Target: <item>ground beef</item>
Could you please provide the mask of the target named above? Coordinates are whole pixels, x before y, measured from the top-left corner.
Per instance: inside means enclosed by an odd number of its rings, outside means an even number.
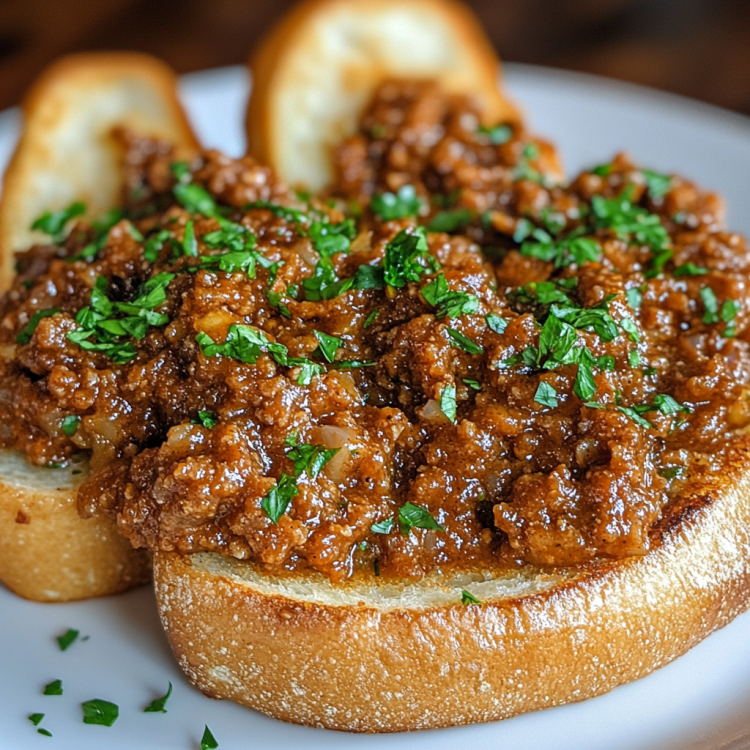
[[[417,578],[434,571],[484,570],[523,564],[567,566],[648,552],[665,511],[719,465],[750,420],[749,254],[743,237],[723,230],[721,200],[680,179],[640,169],[622,155],[559,186],[555,151],[516,125],[483,126],[470,101],[445,95],[433,83],[389,82],[380,89],[353,136],[337,150],[337,181],[321,199],[294,194],[263,165],[206,151],[188,163],[172,164],[170,146],[120,132],[126,155],[124,210],[103,223],[73,223],[65,240],[31,248],[18,256],[18,277],[0,302],[0,441],[38,465],[61,466],[82,450],[91,456],[91,474],[79,491],[80,512],[112,516],[134,545],[189,553],[208,550],[256,562],[273,572],[317,570],[334,581],[375,573],[386,578]]]

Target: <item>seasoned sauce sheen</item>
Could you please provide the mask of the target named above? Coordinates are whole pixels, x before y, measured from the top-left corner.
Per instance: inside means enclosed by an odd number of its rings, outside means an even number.
[[[705,475],[719,470],[737,432],[750,424],[748,326],[748,253],[744,238],[723,229],[721,200],[683,180],[639,168],[622,155],[558,187],[556,152],[515,125],[483,126],[471,103],[425,82],[388,82],[377,93],[355,134],[336,151],[337,180],[325,196],[312,199],[292,192],[263,165],[209,151],[174,165],[169,146],[124,133],[126,189],[124,212],[98,224],[70,220],[68,234],[19,255],[17,279],[0,303],[0,438],[39,466],[63,464],[79,451],[91,453],[91,473],[78,493],[81,514],[109,514],[134,545],[188,553],[207,550],[254,561],[274,572],[315,570],[338,582],[354,574],[413,579],[435,571],[494,569],[514,565],[567,566],[648,552],[663,512]],[[64,235],[65,217],[40,223],[51,234]]]

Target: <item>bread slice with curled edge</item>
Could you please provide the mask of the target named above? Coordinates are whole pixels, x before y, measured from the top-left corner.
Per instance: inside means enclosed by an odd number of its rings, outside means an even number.
[[[308,0],[295,7],[266,38],[250,61],[253,84],[246,125],[249,153],[270,166],[291,185],[303,185],[314,191],[324,187],[332,180],[331,149],[344,138],[355,132],[358,118],[379,84],[388,78],[437,79],[448,92],[474,95],[489,123],[518,120],[518,111],[499,89],[500,61],[469,8],[452,0]]]
[[[16,451],[2,450],[0,454],[0,581],[17,594],[28,599],[51,602],[75,600],[120,592],[150,579],[150,556],[143,550],[133,550],[111,521],[99,518],[83,521],[76,512],[76,490],[89,471],[85,460],[77,460],[62,468],[43,468],[30,466],[24,456]]]
[[[161,137],[184,149],[194,150],[198,145],[177,97],[177,78],[167,66],[150,56],[131,53],[94,53],[73,55],[55,62],[38,78],[23,102],[23,132],[4,178],[0,212],[0,289],[6,289],[13,279],[14,253],[48,238],[29,229],[33,221],[47,210],[59,210],[78,200],[87,204],[86,216],[94,218],[121,202],[120,153],[111,133],[114,127],[124,125],[141,134]],[[75,498],[81,467],[54,469],[34,467],[19,454],[0,449],[0,581],[21,596],[38,601],[67,601],[115,593],[148,581],[151,563],[146,552],[134,550],[119,534],[114,522],[104,519],[83,520],[77,515]]]
[[[87,217],[95,218],[121,202],[120,153],[111,133],[114,127],[123,125],[140,134],[162,138],[179,147],[194,149],[198,144],[177,97],[177,78],[170,68],[151,56],[134,53],[89,53],[69,56],[56,61],[37,79],[23,101],[23,126],[20,140],[5,174],[0,209],[0,290],[8,289],[12,280],[14,264],[13,254],[47,238],[31,229],[32,222],[46,211],[63,209],[77,200],[87,205]]]
[[[478,575],[395,586],[362,585],[343,588],[314,577],[299,581],[265,575],[247,564],[210,554],[155,554],[155,586],[160,613],[176,656],[189,679],[210,697],[231,699],[283,720],[345,731],[392,732],[490,721],[598,695],[665,666],[750,605],[750,452],[747,444],[736,454],[731,471],[699,489],[664,518],[659,530],[661,539],[648,555],[548,574],[530,568],[494,579],[475,581]],[[461,605],[462,588],[482,600],[482,605]]]

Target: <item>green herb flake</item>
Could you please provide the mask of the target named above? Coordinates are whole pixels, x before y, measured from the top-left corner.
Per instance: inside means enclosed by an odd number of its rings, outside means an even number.
[[[43,736],[51,737],[53,736],[51,732],[45,728],[37,728],[37,733]]]
[[[439,265],[436,259],[430,255],[424,227],[417,227],[411,231],[403,230],[392,240],[386,245],[383,263],[385,284],[392,287],[403,288],[409,282],[419,281],[422,276],[428,273],[439,269]]]
[[[339,448],[327,449],[323,446],[310,444],[296,444],[296,440],[287,452],[287,456],[294,464],[294,477],[296,479],[305,474],[312,479],[316,478],[328,463],[341,449]]]
[[[461,603],[465,606],[473,604],[474,605],[481,605],[482,603],[478,598],[466,590],[462,590],[461,595]]]
[[[65,229],[68,223],[74,218],[80,216],[86,212],[86,204],[79,202],[74,202],[64,209],[57,211],[48,211],[43,214],[34,221],[31,226],[31,230],[38,230],[51,237],[55,244],[59,244],[65,240]]]
[[[204,731],[201,741],[201,750],[216,750],[219,746],[217,741],[211,731],[206,724]]]
[[[395,520],[393,516],[378,522],[372,524],[370,528],[371,532],[379,534],[389,534],[393,528]]]
[[[411,185],[403,185],[396,194],[388,192],[373,196],[370,206],[371,210],[384,221],[388,221],[417,216],[424,205],[417,195],[415,188]]]
[[[190,257],[198,257],[198,246],[194,228],[194,223],[192,219],[187,221],[185,225],[182,246],[184,255]]]
[[[167,713],[166,704],[172,693],[173,689],[172,683],[168,681],[168,690],[164,695],[151,701],[144,709],[144,713]]]
[[[616,406],[617,410],[628,417],[635,423],[640,426],[648,429],[654,426],[639,413],[639,407],[634,407]],[[651,408],[647,406],[647,410]]]
[[[672,177],[647,169],[642,169],[641,172],[646,183],[648,192],[651,198],[655,200],[663,198],[670,189],[672,181]]]
[[[59,678],[45,685],[43,689],[42,694],[46,696],[58,696],[63,695],[63,689],[62,682]]]
[[[548,262],[553,262],[555,268],[561,268],[569,266],[574,263],[579,267],[588,262],[597,262],[601,259],[602,251],[598,242],[592,238],[582,237],[569,238],[554,242],[548,234],[545,240],[538,242],[524,241],[520,249],[521,256],[532,257]],[[538,231],[533,234],[538,235]]]
[[[66,651],[78,638],[80,634],[80,630],[68,629],[64,634],[56,638],[61,651]]]
[[[508,321],[497,314],[491,313],[484,318],[489,328],[494,332],[498,334],[503,334],[508,326]]]
[[[457,330],[450,328],[445,328],[446,332],[450,339],[450,345],[472,355],[479,355],[484,353],[484,348]]]
[[[44,718],[45,714],[43,713],[35,713],[28,715],[28,719],[34,726],[38,726]]]
[[[377,361],[371,360],[339,360],[332,364],[338,369],[347,370],[364,368],[373,367],[377,365]]]
[[[705,275],[709,273],[709,269],[693,264],[691,261],[675,268],[673,272],[673,277],[696,276]]]
[[[690,408],[685,405],[681,404],[668,394],[657,394],[654,399],[654,408],[663,414],[668,416],[680,413],[691,413]]]
[[[173,193],[182,206],[191,214],[200,214],[209,217],[214,217],[218,216],[218,209],[214,200],[210,194],[202,187],[196,184],[190,183],[178,183],[173,189]]]
[[[100,699],[92,699],[81,704],[83,713],[83,723],[93,725],[100,725],[110,727],[113,725],[119,716],[119,708],[115,703]]]
[[[211,412],[204,410],[200,410],[196,419],[191,420],[191,423],[205,427],[209,429],[213,429],[218,424],[218,420]]]
[[[280,518],[287,510],[293,499],[299,492],[295,477],[287,474],[283,473],[277,483],[261,501],[261,507],[273,523],[277,524]]]
[[[477,129],[477,133],[487,137],[492,145],[501,145],[509,141],[513,135],[513,130],[511,126],[507,124],[496,124],[498,125],[490,126],[480,125]]]
[[[474,212],[470,209],[466,208],[453,209],[455,210],[444,211],[437,214],[432,218],[428,225],[428,231],[434,233],[450,233],[458,231],[464,228],[470,224],[474,216]]]
[[[50,317],[61,311],[60,308],[51,308],[49,309],[41,310],[34,313],[27,323],[16,336],[17,343],[24,345],[29,343],[41,319]]]
[[[658,473],[660,476],[666,479],[671,480],[682,477],[686,472],[686,468],[683,466],[677,465],[675,466],[670,466],[659,470]]]
[[[374,308],[368,315],[363,324],[363,329],[367,329],[374,323],[378,316],[380,312],[380,308]]]
[[[556,389],[550,384],[544,381],[541,381],[534,396],[534,401],[538,404],[552,408],[556,408],[558,406],[557,393]]]
[[[629,339],[634,343],[640,343],[640,335],[636,326],[632,319],[628,318],[624,318],[620,323],[621,328],[625,331]]]
[[[476,391],[481,391],[482,387],[480,383],[476,380],[467,378],[462,379],[462,381],[471,388]]]
[[[628,362],[631,367],[635,368],[641,365],[641,357],[639,351],[636,349],[632,349],[628,355]]]
[[[634,310],[640,309],[642,302],[642,293],[637,287],[633,287],[626,290],[625,294],[628,305]]]
[[[422,288],[422,295],[429,304],[437,308],[435,314],[438,319],[446,317],[450,319],[459,317],[465,314],[472,314],[477,312],[479,308],[479,300],[475,295],[460,291],[450,291],[445,277],[441,272],[434,280]]]
[[[440,392],[440,408],[443,414],[448,418],[450,422],[455,423],[457,416],[456,389],[455,385],[446,385]]]
[[[418,528],[430,530],[445,531],[443,527],[439,525],[432,515],[423,507],[408,502],[401,507],[398,513],[401,533],[405,536],[409,534],[412,528]]]
[[[597,388],[596,383],[591,365],[585,362],[579,362],[578,368],[573,388],[575,395],[583,401],[587,402],[595,395]]]
[[[67,415],[62,421],[60,425],[61,430],[69,437],[72,437],[77,431],[80,425],[81,417],[76,415]]]
[[[335,359],[335,354],[338,349],[343,347],[343,342],[341,339],[316,330],[312,331],[319,344],[319,350],[326,362],[333,363]]]

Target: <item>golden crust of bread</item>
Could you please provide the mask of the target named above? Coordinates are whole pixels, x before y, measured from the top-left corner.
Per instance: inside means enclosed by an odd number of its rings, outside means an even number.
[[[22,135],[4,177],[0,214],[0,291],[9,287],[13,276],[14,253],[46,238],[30,229],[32,222],[46,210],[60,210],[75,201],[85,202],[90,218],[102,214],[120,202],[119,152],[110,132],[114,126],[125,125],[142,134],[164,138],[179,147],[195,149],[197,142],[177,97],[177,76],[164,64],[151,56],[134,53],[90,53],[65,57],[52,64],[36,81],[23,102],[23,128]]]
[[[119,533],[114,522],[101,518],[82,520],[76,512],[76,492],[87,471],[85,463],[73,463],[67,468],[51,469],[30,466],[21,454],[3,449],[0,453],[0,581],[17,594],[28,599],[47,602],[63,602],[117,593],[150,580],[150,557],[144,550],[134,550]]]
[[[290,184],[302,184],[315,191],[331,181],[330,148],[355,131],[357,119],[380,82],[389,77],[436,79],[449,91],[476,96],[489,123],[518,120],[518,110],[499,91],[500,62],[470,9],[452,0],[309,0],[296,6],[265,39],[250,61],[253,83],[246,124],[249,153],[270,165]]]
[[[750,451],[746,445],[736,456],[736,470],[690,497],[662,523],[660,544],[647,555],[545,577],[530,569],[522,577],[471,584],[461,579],[432,588],[424,584],[391,590],[371,587],[341,589],[314,579],[298,582],[267,577],[244,564],[205,554],[186,558],[162,552],[155,557],[155,585],[161,616],[178,660],[191,681],[211,697],[228,698],[289,722],[365,733],[399,731],[490,721],[598,695],[649,673],[676,658],[750,605],[750,472],[746,469]],[[466,588],[483,601],[483,605],[460,605],[460,589]]]

